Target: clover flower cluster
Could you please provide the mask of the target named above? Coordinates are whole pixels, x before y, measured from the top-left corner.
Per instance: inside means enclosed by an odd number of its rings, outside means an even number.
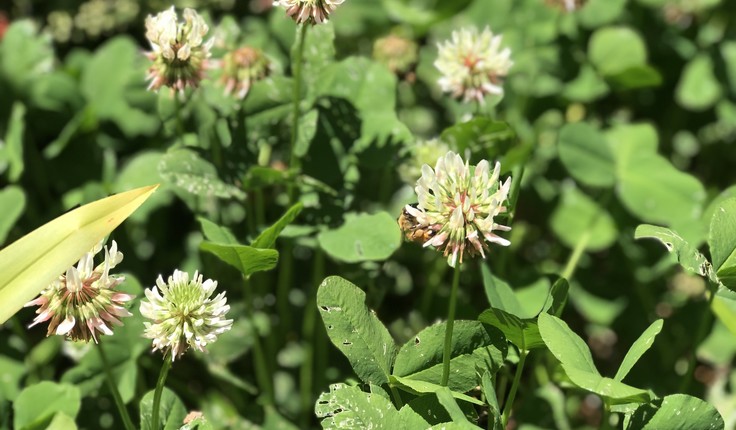
[[[511,243],[494,232],[499,231],[509,231],[510,227],[497,224],[494,218],[507,211],[505,205],[510,188],[512,178],[508,178],[503,182],[499,182],[500,164],[496,163],[492,173],[488,161],[482,160],[473,168],[457,154],[451,151],[438,159],[434,169],[427,165],[422,166],[422,177],[417,181],[415,189],[418,199],[417,206],[408,205],[404,208],[422,228],[432,232],[431,238],[424,243],[424,247],[431,246],[442,252],[448,259],[448,264],[452,267],[463,260],[464,253],[471,256],[480,255],[485,259],[485,250],[489,248],[487,242],[507,246]]]

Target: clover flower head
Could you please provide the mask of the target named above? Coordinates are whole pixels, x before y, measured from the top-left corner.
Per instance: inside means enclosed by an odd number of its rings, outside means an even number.
[[[502,78],[506,76],[513,63],[510,58],[512,51],[508,48],[502,48],[502,35],[494,35],[487,26],[480,34],[475,28],[453,31],[451,40],[438,44],[439,51],[437,59],[434,64],[442,75],[438,82],[442,91],[450,93],[454,97],[462,97],[464,102],[476,101],[484,104],[484,97],[488,94],[503,95]]]
[[[146,299],[142,300],[140,308],[141,314],[153,322],[144,322],[145,328],[144,336],[153,340],[153,350],[170,350],[172,361],[183,354],[190,346],[196,350],[204,352],[206,345],[215,341],[219,335],[231,329],[233,321],[226,319],[225,314],[230,310],[224,291],[213,298],[212,295],[217,286],[217,282],[210,279],[204,280],[197,270],[190,281],[189,273],[175,270],[165,283],[162,276],[159,276],[154,287],[145,290]]]
[[[93,267],[93,257],[102,250],[102,243],[98,244],[94,249],[82,256],[77,265],[69,268],[65,274],[61,275],[42,291],[39,297],[29,302],[25,306],[41,306],[36,311],[37,315],[30,327],[49,320],[47,336],[54,334],[65,336],[69,340],[87,342],[91,339],[98,343],[97,332],[107,335],[113,334],[110,325],[123,325],[119,318],[133,315],[123,305],[135,297],[115,290],[124,280],[124,276],[110,274],[110,270],[122,261],[124,255],[117,250],[117,243],[113,240],[111,246],[104,248],[105,258],[103,263]]]
[[[266,77],[271,73],[271,65],[269,60],[260,49],[245,46],[227,53],[223,58],[222,63],[222,75],[220,79],[224,85],[226,94],[230,94],[234,91],[237,91],[237,97],[243,99],[247,94],[250,88],[253,83]]]
[[[161,12],[154,16],[149,15],[146,19],[146,36],[153,50],[146,54],[153,63],[148,70],[149,90],[158,90],[163,85],[182,92],[186,87],[197,87],[200,81],[204,78],[205,70],[209,68],[210,49],[215,39],[204,42],[204,38],[209,29],[202,17],[194,9],[186,8],[183,13],[184,21],[180,22],[173,6],[169,9]]]
[[[489,161],[483,160],[472,168],[457,154],[451,151],[438,159],[434,169],[427,165],[422,166],[422,177],[417,181],[415,189],[418,197],[418,206],[407,205],[405,209],[423,228],[432,231],[431,238],[424,243],[425,247],[432,246],[448,257],[448,264],[453,268],[458,261],[462,263],[464,252],[471,256],[480,255],[485,259],[485,251],[488,247],[487,242],[507,246],[511,243],[493,232],[498,231],[507,231],[511,228],[494,222],[494,218],[507,210],[505,206],[511,183],[511,178],[507,178],[502,184],[499,180],[501,163],[497,163],[491,173]]]
[[[403,75],[411,71],[418,61],[418,46],[414,41],[397,35],[389,35],[375,41],[373,47],[373,58],[384,64],[394,73]]]
[[[287,14],[299,24],[304,23],[309,23],[313,25],[327,22],[330,14],[333,13],[337,6],[341,5],[345,0],[274,0],[274,6],[281,6],[285,8]]]
[[[404,163],[399,167],[399,177],[407,184],[413,185],[422,174],[422,168],[425,164],[434,163],[441,157],[445,155],[450,149],[446,143],[439,139],[432,139],[419,141],[409,147],[408,152],[408,157]]]

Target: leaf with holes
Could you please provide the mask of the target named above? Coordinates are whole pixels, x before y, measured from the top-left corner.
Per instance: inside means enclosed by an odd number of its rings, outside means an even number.
[[[717,280],[712,269],[711,265],[703,254],[693,247],[675,232],[667,228],[646,224],[642,224],[637,227],[635,231],[635,239],[650,238],[658,240],[666,247],[669,252],[674,253],[680,265],[687,270],[708,278],[717,283]]]
[[[496,372],[502,365],[507,352],[507,344],[499,331],[494,329],[488,330],[478,321],[457,320],[454,325],[451,348],[451,372],[448,385],[452,391],[465,392],[477,386],[476,368],[483,368]],[[446,326],[444,322],[424,329],[402,346],[396,357],[392,375],[413,381],[424,381],[436,384],[441,383],[444,340]]]
[[[330,391],[320,395],[315,406],[315,413],[317,417],[323,419],[321,423],[324,429],[365,429],[369,428],[380,429],[407,429],[430,428],[429,424],[410,407],[404,407],[400,410],[396,409],[380,387],[371,385],[371,392],[367,393],[354,386],[339,383],[330,385]]]
[[[380,385],[387,383],[389,378],[396,353],[396,346],[393,339],[386,328],[372,311],[368,309],[365,303],[366,294],[356,286],[343,278],[336,276],[325,278],[319,287],[317,294],[317,305],[329,337],[332,342],[348,359],[357,375],[365,382]]]

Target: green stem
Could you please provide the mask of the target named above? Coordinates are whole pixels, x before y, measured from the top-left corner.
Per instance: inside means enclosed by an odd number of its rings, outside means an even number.
[[[177,139],[179,144],[183,144],[183,138],[184,132],[183,121],[182,117],[183,103],[180,98],[180,94],[178,92],[174,95],[175,101],[175,107],[176,129]]]
[[[315,341],[317,318],[317,310],[316,295],[317,289],[324,276],[324,253],[319,249],[315,249],[315,253],[310,295],[306,306],[303,324],[303,331],[302,335],[304,348],[304,359],[300,368],[300,389],[302,412],[302,422],[301,428],[308,428],[313,415],[313,400],[312,398],[315,375],[317,372],[323,374],[324,369],[314,370],[315,356]]]
[[[133,430],[135,429],[130,416],[117,387],[115,383],[107,357],[101,344],[97,344],[97,348],[104,370],[109,389],[113,397],[126,430]]]
[[[307,31],[310,26],[309,24],[301,24],[298,46],[294,60],[293,65],[294,88],[293,93],[292,122],[290,153],[290,168],[298,172],[300,168],[300,161],[295,152],[296,143],[298,134],[301,94],[301,88],[302,80],[301,76],[303,66],[302,62],[306,36]]]
[[[162,393],[168,373],[172,365],[171,352],[169,351],[164,354],[162,366],[159,375],[154,395],[152,411],[152,430],[159,430],[159,420],[160,404]]]
[[[522,348],[520,352],[519,362],[518,362],[514,378],[509,394],[505,403],[502,416],[503,422],[503,428],[506,428],[511,412],[515,398],[520,382],[521,377],[528,352],[525,348]]]
[[[253,356],[256,378],[259,386],[264,396],[264,406],[270,406],[275,404],[271,376],[261,342],[260,336],[254,316],[254,311],[252,306],[253,300],[252,288],[248,278],[244,278],[244,294],[246,305],[246,311],[251,322],[253,330]]]
[[[686,372],[680,385],[679,393],[687,394],[689,390],[691,382],[693,378],[694,372],[697,362],[697,348],[707,334],[707,330],[710,325],[712,318],[712,314],[711,307],[717,290],[713,287],[705,294],[709,293],[708,304],[708,308],[702,314],[696,334],[693,347],[689,359],[687,372]]]
[[[591,237],[591,228],[588,228],[583,232],[567,262],[565,267],[561,276],[569,281],[573,275],[580,258],[582,255]]]
[[[601,420],[600,427],[601,430],[607,430],[611,428],[610,423],[610,407],[608,403],[604,400],[603,403]]]
[[[282,250],[280,251],[279,268],[276,290],[276,304],[279,317],[279,324],[281,337],[285,339],[292,328],[292,309],[289,302],[289,295],[292,285],[293,248],[293,241],[284,241]]]
[[[453,280],[448,309],[448,317],[446,325],[443,356],[443,370],[441,382],[441,386],[447,386],[449,379],[451,355],[451,348],[454,322],[457,296],[457,292],[459,283],[460,271],[460,263],[458,263],[454,271]]]
[[[391,393],[397,408],[397,409],[401,409],[404,405],[399,392],[394,386],[389,384]]]

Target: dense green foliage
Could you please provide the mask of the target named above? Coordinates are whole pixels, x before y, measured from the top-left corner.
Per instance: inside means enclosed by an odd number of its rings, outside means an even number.
[[[172,366],[162,395],[160,420],[166,429],[179,429],[188,410],[205,414],[184,428],[475,428],[521,428],[724,429],[736,425],[733,361],[736,349],[736,65],[736,0],[589,0],[573,13],[554,0],[345,0],[326,23],[302,29],[269,1],[173,1],[178,7],[196,7],[210,25],[213,59],[245,44],[262,49],[272,64],[270,76],[254,83],[244,99],[226,94],[216,66],[196,90],[147,92],[144,18],[172,4],[118,0],[63,1],[11,0],[0,6],[0,245],[4,247],[75,206],[138,187],[161,183],[154,195],[111,235],[126,257],[117,269],[127,276],[121,290],[139,296],[129,308],[134,315],[101,340],[108,363],[89,346],[72,344],[37,327],[27,329],[34,311],[25,308],[0,327],[0,429],[124,428],[104,376],[108,367],[136,425],[149,429],[162,354],[151,352],[138,308],[145,289],[177,268],[216,279],[227,295],[233,327],[202,353],[189,352]],[[404,240],[396,220],[405,205],[418,201],[413,187],[421,172],[417,143],[436,137],[475,165],[482,159],[501,162],[501,177],[513,177],[508,209],[498,222],[511,226],[509,248],[492,245],[486,259],[466,258],[460,269],[457,314],[449,346],[445,337],[453,271],[439,252]],[[472,26],[501,34],[514,64],[503,83],[504,93],[477,105],[452,98],[438,87],[437,43],[449,39],[454,30]],[[396,73],[373,55],[374,41],[391,33],[418,43],[417,64]],[[450,381],[442,384],[443,347],[450,351]]]

